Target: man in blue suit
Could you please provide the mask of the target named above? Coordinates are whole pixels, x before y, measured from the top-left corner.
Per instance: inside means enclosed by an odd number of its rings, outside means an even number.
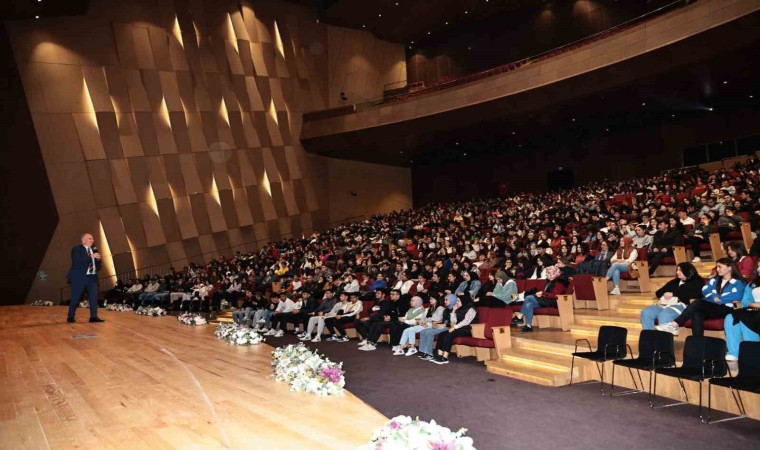
[[[72,265],[67,275],[72,287],[72,296],[70,302],[67,322],[71,323],[75,322],[75,314],[82,295],[86,288],[89,294],[90,317],[89,322],[104,322],[97,315],[98,301],[97,272],[101,264],[101,256],[93,245],[94,240],[92,234],[86,233],[81,236],[81,244],[72,248],[71,255]]]

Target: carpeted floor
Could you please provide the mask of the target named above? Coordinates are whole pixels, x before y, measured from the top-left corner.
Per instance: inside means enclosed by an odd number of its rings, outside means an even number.
[[[388,344],[381,344],[375,352],[357,351],[356,340],[346,343],[323,342],[309,345],[335,361],[343,361],[346,373],[347,389],[388,417],[403,414],[427,420],[433,419],[452,429],[466,427],[479,450],[523,449],[612,449],[700,449],[704,448],[737,449],[760,448],[760,422],[747,419],[712,425],[700,424],[697,406],[680,406],[651,411],[645,394],[613,398],[601,397],[597,384],[556,388],[544,387],[488,373],[484,365],[471,358],[453,358],[449,364],[441,366],[420,360],[415,356],[392,356]],[[268,338],[267,343],[276,347],[299,341],[291,334],[281,338]]]

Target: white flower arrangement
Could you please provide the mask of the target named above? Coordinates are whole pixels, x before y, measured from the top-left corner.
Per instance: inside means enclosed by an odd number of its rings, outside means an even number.
[[[105,309],[111,311],[123,312],[127,311],[132,312],[133,310],[132,306],[128,304],[124,303],[108,303],[110,304],[106,304]]]
[[[208,324],[207,320],[202,316],[191,313],[187,312],[189,313],[184,313],[178,316],[178,321],[185,325],[195,326],[204,325]]]
[[[321,356],[315,351],[311,351],[302,343],[278,348],[273,351],[274,376],[276,381],[285,381],[289,383],[291,391],[302,392],[319,395],[333,395],[342,393],[345,385],[345,378],[341,363],[331,362],[328,358]]]
[[[433,420],[428,422],[406,416],[396,416],[388,421],[384,426],[375,431],[370,443],[363,447],[364,450],[475,450],[472,438],[463,435],[467,430],[463,428],[456,432],[439,425]]]
[[[236,324],[224,323],[219,323],[215,332],[215,334],[219,339],[235,345],[255,345],[265,341],[264,337],[255,330],[247,327]]]
[[[54,303],[52,301],[48,301],[39,300],[32,302],[31,306],[53,306]]]
[[[154,307],[140,306],[136,311],[135,309],[135,314],[149,316],[154,317],[163,316],[167,315],[167,311],[160,307]]]

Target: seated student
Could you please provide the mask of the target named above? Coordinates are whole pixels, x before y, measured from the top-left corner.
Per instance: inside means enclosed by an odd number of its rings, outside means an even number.
[[[435,340],[435,336],[444,332],[447,331],[450,325],[450,315],[457,303],[457,297],[453,294],[449,294],[444,299],[444,309],[442,319],[438,322],[431,322],[430,325],[420,332],[419,358],[423,360],[432,360],[434,356],[433,348]]]
[[[254,323],[260,333],[267,333],[271,324],[271,319],[280,302],[280,296],[271,296],[268,300],[265,296],[262,300],[261,304],[256,307],[258,308],[254,313]]]
[[[355,319],[354,326],[357,332],[361,337],[359,344],[359,350],[366,351],[375,351],[379,338],[383,331],[391,325],[392,321],[398,317],[397,303],[401,297],[401,291],[397,289],[393,289],[390,294],[390,300],[383,299],[375,303],[371,310],[370,315],[362,319]]]
[[[677,336],[679,332],[679,327],[683,326],[688,320],[692,319],[692,336],[704,336],[704,320],[715,318],[724,319],[726,315],[730,314],[734,307],[734,303],[742,300],[745,287],[744,281],[735,264],[730,258],[725,257],[718,260],[716,266],[717,275],[709,279],[702,289],[703,298],[692,302],[677,318],[670,322],[655,326],[657,330],[669,332]]]
[[[249,290],[245,292],[245,297],[239,297],[237,300],[237,310],[232,313],[233,321],[238,324],[242,324],[250,327],[252,318],[254,306],[252,300],[251,302],[252,296]]]
[[[344,305],[342,313],[339,309],[334,316],[329,318],[325,318],[325,325],[331,335],[325,340],[337,342],[349,342],[345,329],[345,324],[353,322],[361,313],[363,309],[363,305],[359,297],[358,293],[353,293],[350,297],[350,302],[346,301],[348,297],[346,293],[341,292],[339,302]],[[332,309],[334,311],[338,304]]]
[[[421,320],[425,317],[425,311],[422,298],[418,296],[414,296],[411,300],[411,306],[404,316],[400,317],[396,321],[392,321],[390,325],[390,340],[394,356],[403,355],[405,351],[401,349],[400,342],[402,333],[407,329],[419,324]]]
[[[277,337],[283,337],[288,323],[291,321],[293,310],[301,310],[302,304],[300,297],[296,302],[290,298],[284,292],[280,294],[280,301],[271,318],[272,327],[265,335]]]
[[[621,293],[619,287],[621,273],[628,273],[630,266],[638,259],[638,252],[633,246],[633,240],[629,237],[623,237],[621,246],[615,253],[610,262],[611,264],[607,272],[606,277],[607,280],[612,280],[613,284],[613,288],[610,294],[613,295],[620,295]]]
[[[453,345],[453,341],[458,337],[471,336],[472,332],[471,324],[474,323],[477,317],[477,309],[468,297],[458,297],[456,304],[450,315],[450,326],[439,335],[437,348],[435,357],[431,361],[437,364],[448,364],[448,357]]]
[[[726,246],[727,252],[727,256],[735,262],[740,273],[746,279],[754,276],[754,264],[752,258],[747,255],[747,251],[742,242],[729,242]]]
[[[760,262],[756,265],[755,272],[755,278],[745,288],[741,304],[741,308],[754,308],[752,309],[737,309],[725,317],[724,325],[727,347],[726,361],[737,361],[739,358],[739,349],[741,341],[747,341],[756,342],[760,341],[760,298]]]
[[[455,291],[454,294],[458,296],[468,295],[471,298],[475,298],[481,286],[478,275],[475,273],[467,271],[462,271],[463,281],[459,285]]]
[[[702,289],[704,282],[697,272],[696,268],[690,263],[679,263],[676,269],[676,277],[663,286],[655,293],[660,302],[645,308],[641,311],[641,321],[643,330],[655,330],[655,321],[660,324],[668,323],[678,317],[691,302],[702,297]]]
[[[476,299],[477,306],[494,307],[503,307],[515,301],[515,297],[518,292],[517,284],[513,279],[509,278],[505,272],[501,271],[496,274],[495,279],[496,283],[492,291],[486,293],[484,297],[480,299]]]
[[[311,296],[309,292],[303,291],[300,294],[302,307],[292,311],[290,319],[294,326],[294,334],[301,335],[306,329],[308,320],[314,312],[319,306],[319,302]],[[299,295],[297,293],[293,295]]]
[[[689,245],[694,255],[692,262],[695,263],[702,262],[700,257],[701,251],[700,246],[704,243],[709,242],[709,237],[712,232],[712,228],[709,216],[701,214],[699,224],[695,225],[693,229],[686,233],[685,243]]]
[[[668,221],[664,220],[657,223],[658,231],[654,234],[652,246],[647,256],[649,264],[649,275],[652,276],[661,262],[663,258],[673,255],[673,247],[682,243],[682,235],[678,235],[676,231],[671,229]]]
[[[608,241],[604,240],[599,243],[599,251],[593,259],[582,262],[577,266],[577,273],[583,274],[587,273],[602,276],[607,272],[610,261],[614,254],[610,249],[610,245]]]
[[[516,314],[513,324],[519,325],[521,319],[524,319],[524,324],[520,333],[527,333],[532,332],[532,320],[534,310],[541,307],[546,307],[557,308],[557,296],[564,294],[567,290],[569,284],[568,280],[560,277],[562,271],[555,266],[549,266],[546,271],[547,281],[543,290],[531,295],[526,296],[520,312]]]
[[[416,334],[421,332],[426,329],[431,328],[435,324],[443,322],[445,306],[438,306],[438,300],[432,297],[429,302],[429,307],[425,310],[425,314],[419,319],[418,324],[405,329],[403,332],[399,341],[398,347],[405,356],[410,356],[416,354],[415,342]],[[406,349],[405,353],[402,352]]]
[[[334,317],[344,306],[343,302],[339,303],[337,298],[333,294],[333,290],[326,290],[322,302],[313,312],[307,314],[308,322],[304,332],[298,336],[299,340],[304,341],[311,340],[311,342],[320,342],[324,328],[326,319]],[[317,332],[316,336],[312,339],[311,335],[316,326]],[[333,308],[337,305],[341,306],[333,314]]]

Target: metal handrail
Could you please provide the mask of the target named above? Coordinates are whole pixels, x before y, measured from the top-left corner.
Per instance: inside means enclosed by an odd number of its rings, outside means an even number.
[[[439,88],[454,85],[463,84],[483,78],[492,76],[500,73],[504,73],[505,69],[513,66],[516,68],[526,65],[547,55],[583,43],[592,39],[615,31],[639,22],[654,15],[659,14],[677,5],[686,6],[697,0],[677,0],[637,17],[596,33],[574,41],[516,61],[508,63],[483,71],[470,74],[433,84],[413,93],[403,93],[390,96],[380,96],[361,103],[356,103],[356,110],[364,109],[396,99],[413,95],[423,94],[434,88]],[[409,81],[407,80],[402,80],[392,83],[386,84],[383,89],[390,84],[395,84]]]

